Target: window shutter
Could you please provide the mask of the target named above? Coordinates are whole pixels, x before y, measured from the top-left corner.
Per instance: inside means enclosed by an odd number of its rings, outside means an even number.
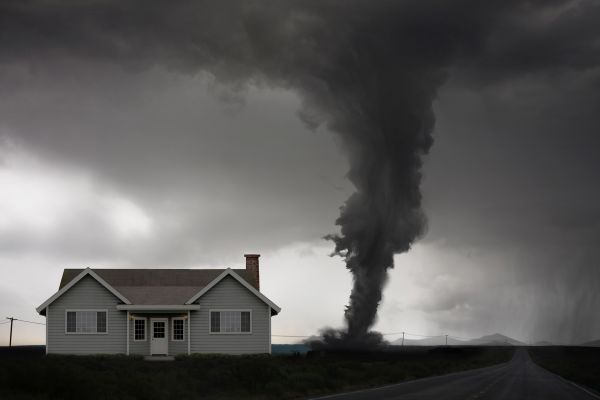
[[[220,312],[211,312],[211,332],[220,332]]]
[[[250,326],[250,312],[241,312],[241,332],[249,332],[251,331]]]
[[[72,332],[76,332],[76,312],[67,312],[67,332],[71,333]]]
[[[107,317],[106,312],[97,312],[96,317],[97,321],[97,332],[102,333],[108,332],[107,331]]]

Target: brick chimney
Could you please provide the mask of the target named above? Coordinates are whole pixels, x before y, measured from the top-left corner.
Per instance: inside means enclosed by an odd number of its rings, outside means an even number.
[[[253,285],[260,291],[259,280],[259,260],[260,254],[245,254],[244,256],[246,259],[246,270],[253,281]]]

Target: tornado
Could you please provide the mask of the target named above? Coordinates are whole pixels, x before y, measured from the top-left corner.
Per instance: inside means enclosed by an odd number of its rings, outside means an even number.
[[[276,0],[182,1],[174,4],[146,1],[99,0],[92,2],[58,1],[0,3],[0,66],[15,59],[38,60],[57,58],[121,64],[126,72],[159,66],[187,74],[207,73],[222,85],[242,94],[250,86],[283,88],[298,93],[303,103],[298,115],[310,130],[322,127],[338,136],[349,161],[348,177],[355,191],[345,202],[336,221],[339,232],[325,236],[334,243],[334,254],[343,258],[353,281],[343,329],[325,329],[316,345],[353,348],[381,346],[383,336],[372,331],[390,269],[394,267],[394,255],[404,253],[426,232],[421,190],[423,159],[432,146],[435,120],[432,105],[439,90],[458,61],[464,70],[479,71],[480,80],[498,80],[520,71],[531,71],[537,68],[536,59],[526,58],[514,28],[526,17],[538,17],[539,26],[549,26],[546,10],[570,5],[568,0],[418,0],[370,1],[362,0],[282,1]],[[569,65],[587,65],[596,60],[597,42],[583,46],[574,38],[578,52],[570,52]],[[549,52],[554,46],[553,36],[537,35],[549,43],[535,47]],[[498,34],[488,41],[498,27],[512,31]],[[489,43],[501,43],[499,53],[490,48]],[[540,59],[556,60],[550,53]],[[502,36],[516,40],[502,43]],[[523,58],[521,63],[505,61]]]

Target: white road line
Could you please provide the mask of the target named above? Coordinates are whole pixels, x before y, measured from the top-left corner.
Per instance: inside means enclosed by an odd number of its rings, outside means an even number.
[[[544,369],[548,372],[553,375],[557,377],[564,382],[573,386],[581,390],[587,394],[597,399],[600,399],[600,396],[593,392],[581,386],[576,383],[569,380],[551,371]]]

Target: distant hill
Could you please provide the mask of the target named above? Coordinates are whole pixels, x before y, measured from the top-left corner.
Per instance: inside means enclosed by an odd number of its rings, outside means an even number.
[[[468,341],[467,344],[472,345],[492,345],[494,346],[499,345],[503,345],[524,346],[525,343],[501,334],[497,333],[495,334],[483,336],[479,338]]]
[[[404,345],[409,346],[436,346],[445,345],[446,341],[445,336],[439,336],[441,337],[436,337],[420,339],[404,339]],[[457,340],[450,337],[448,339],[448,345],[464,345],[464,341]],[[394,341],[390,344],[397,345],[402,345],[402,338]]]
[[[593,347],[600,347],[600,339],[598,340],[596,340],[587,342],[580,344],[580,346]]]
[[[554,346],[555,344],[551,342],[547,341],[539,341],[534,343],[534,346]]]
[[[480,346],[500,346],[504,345],[523,346],[525,343],[501,334],[498,333],[484,336],[474,339],[465,341],[454,339],[448,336],[448,345],[458,345],[467,346],[471,345]],[[421,339],[405,339],[404,344],[408,346],[436,346],[445,345],[446,341],[445,336],[437,337]],[[402,345],[402,340],[401,338],[392,342],[393,345]]]

